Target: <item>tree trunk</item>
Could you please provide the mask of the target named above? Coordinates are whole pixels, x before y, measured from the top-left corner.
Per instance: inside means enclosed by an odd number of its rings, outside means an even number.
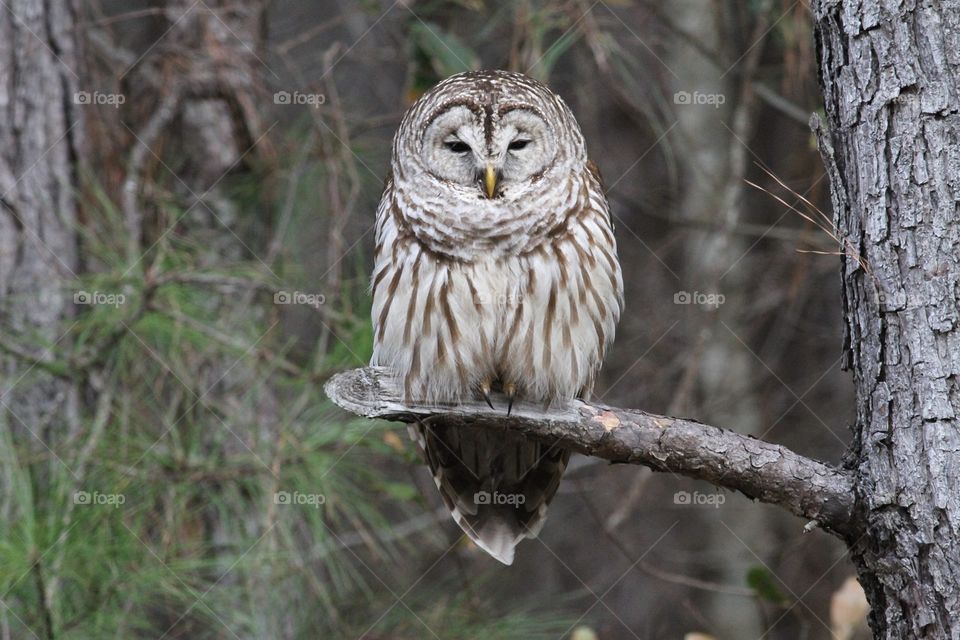
[[[42,462],[23,465],[35,474],[33,500],[42,500],[48,486],[73,473],[58,456],[63,444],[77,437],[80,424],[78,388],[72,381],[51,374],[46,367],[70,325],[65,320],[73,315],[75,292],[63,284],[74,279],[78,268],[76,226],[76,163],[82,128],[82,100],[76,100],[78,70],[74,3],[17,0],[0,7],[0,142],[0,327],[0,447],[0,459],[11,461],[21,452]],[[57,583],[54,553],[44,554],[39,541],[34,541],[33,592],[29,608],[17,593],[7,593],[0,615],[0,628],[16,637],[26,637],[27,629],[52,639],[59,622],[56,613]],[[9,490],[0,491],[0,516],[6,523],[32,519],[35,506]]]
[[[73,9],[70,2],[50,5],[39,0],[21,0],[0,11],[0,55],[7,72],[0,76],[0,318],[7,334],[3,343],[9,351],[17,351],[18,337],[31,344],[39,342],[52,346],[61,338],[62,318],[73,314],[74,300],[61,284],[74,278],[77,270],[75,172],[82,106],[75,101],[77,67]],[[75,419],[75,399],[65,383],[35,374],[17,382],[30,366],[19,357],[2,361],[0,396],[6,415],[18,429],[48,425],[48,430],[66,436],[60,422]],[[39,359],[48,359],[37,353],[29,354]]]
[[[955,1],[912,3],[862,3],[851,0],[822,0],[814,5],[821,81],[830,131],[818,131],[831,182],[833,205],[842,246],[842,269],[847,365],[853,370],[858,397],[855,439],[849,461],[857,474],[857,509],[866,522],[865,534],[848,541],[872,610],[870,622],[876,638],[960,638],[960,495],[957,491],[960,451],[957,415],[960,410],[960,312],[960,228],[957,224],[960,195],[960,53],[960,5]]]

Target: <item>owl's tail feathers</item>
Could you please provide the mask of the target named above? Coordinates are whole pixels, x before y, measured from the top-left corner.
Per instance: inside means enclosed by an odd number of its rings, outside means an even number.
[[[547,507],[556,492],[570,455],[568,450],[524,438],[515,432],[469,427],[451,427],[435,420],[410,426],[411,437],[417,442],[442,497],[456,523],[479,547],[504,564],[512,565],[515,547],[522,539],[536,537],[545,522]]]

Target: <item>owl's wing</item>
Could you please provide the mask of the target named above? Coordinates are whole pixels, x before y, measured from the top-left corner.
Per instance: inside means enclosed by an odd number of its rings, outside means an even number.
[[[596,163],[588,159],[586,162],[586,167],[589,173],[592,175],[601,191],[605,193],[606,189],[599,167]]]
[[[600,283],[609,278],[609,287],[605,289],[606,295],[600,297],[607,302],[607,311],[611,314],[608,329],[604,334],[599,357],[594,364],[594,369],[586,384],[577,394],[578,399],[590,400],[597,375],[602,365],[606,350],[613,341],[614,329],[623,311],[624,303],[623,280],[619,262],[616,255],[615,229],[613,219],[606,196],[606,188],[599,167],[591,160],[587,160],[586,167],[590,182],[589,189],[598,196],[588,199],[587,207],[579,214],[587,220],[582,223],[581,228],[591,219],[594,227],[600,229],[601,233],[590,237],[591,241],[603,246],[592,248],[604,259],[596,261],[593,265],[593,281]]]

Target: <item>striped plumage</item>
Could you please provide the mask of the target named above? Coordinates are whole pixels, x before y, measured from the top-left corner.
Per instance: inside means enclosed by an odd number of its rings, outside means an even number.
[[[394,140],[392,166],[378,212],[373,290],[374,350],[372,364],[392,367],[401,378],[408,401],[451,403],[484,395],[491,386],[543,404],[589,395],[622,309],[622,281],[607,204],[597,170],[587,158],[583,136],[568,106],[545,86],[522,75],[501,70],[457,74],[431,89],[407,111]],[[520,539],[537,535],[570,453],[513,434],[477,429],[453,431],[440,423],[419,424],[410,429],[455,520],[478,545],[508,565]]]

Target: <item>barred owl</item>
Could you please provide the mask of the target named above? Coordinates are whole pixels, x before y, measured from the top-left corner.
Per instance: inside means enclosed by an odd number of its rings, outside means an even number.
[[[408,109],[394,138],[391,169],[377,214],[375,264],[372,280],[374,340],[372,364],[391,367],[401,379],[407,402],[453,403],[470,398],[484,398],[490,406],[492,389],[506,395],[508,414],[516,397],[545,405],[588,396],[622,310],[622,280],[608,208],[597,169],[587,157],[584,139],[574,116],[563,100],[542,84],[523,75],[504,71],[482,71],[457,74],[433,87]],[[537,536],[570,455],[568,450],[527,439],[509,430],[447,427],[436,418],[411,425],[411,432],[455,521],[477,545],[505,564],[511,564],[518,541]]]

